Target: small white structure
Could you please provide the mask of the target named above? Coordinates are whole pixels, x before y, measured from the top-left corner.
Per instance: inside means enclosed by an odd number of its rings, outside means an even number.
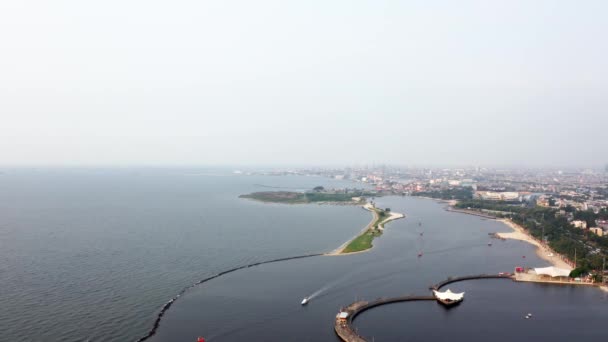
[[[604,234],[604,232],[602,228],[598,227],[593,227],[589,229],[590,231],[591,232],[592,232],[599,236],[603,236]]]
[[[571,222],[572,225],[577,228],[586,229],[587,227],[587,222],[585,221],[579,220],[575,220]]]
[[[546,275],[552,277],[569,277],[571,271],[567,269],[557,268],[559,267],[549,266],[551,267],[538,268],[534,268],[535,273],[538,275]]]
[[[449,289],[444,292],[440,292],[436,290],[433,290],[434,297],[440,302],[445,305],[447,306],[452,305],[458,303],[462,301],[464,296],[464,292],[460,293],[455,293],[451,292]]]
[[[348,312],[345,312],[343,311],[338,314],[338,318],[341,320],[346,320],[348,317]]]
[[[454,293],[450,290],[449,289],[444,292],[440,292],[435,290],[433,292],[436,298],[442,299],[446,300],[445,299],[453,301],[462,300],[464,295],[464,292],[460,293]]]

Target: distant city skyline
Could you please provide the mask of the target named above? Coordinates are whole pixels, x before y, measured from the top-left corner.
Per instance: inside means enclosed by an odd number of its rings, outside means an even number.
[[[569,167],[607,168],[608,82],[606,1],[569,2],[565,1],[463,1],[455,2],[331,1],[243,1],[201,2],[185,0],[168,3],[109,0],[100,5],[69,0],[52,2],[30,0],[0,3],[0,166],[254,166],[355,165]]]

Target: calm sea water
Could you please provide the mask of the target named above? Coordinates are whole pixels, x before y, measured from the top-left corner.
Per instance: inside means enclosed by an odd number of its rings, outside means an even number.
[[[227,172],[178,169],[160,170],[2,170],[0,177],[0,304],[0,341],[132,341],[145,334],[151,326],[159,307],[184,287],[200,279],[226,269],[248,263],[293,255],[327,251],[341,244],[346,238],[355,234],[370,218],[361,208],[343,206],[294,206],[264,204],[238,198],[239,194],[264,190],[259,184],[299,189],[309,189],[317,185],[332,186],[353,186],[348,183],[313,177],[238,176]]]
[[[237,198],[239,194],[267,189],[258,184],[304,190],[317,186],[354,186],[350,183],[312,177],[241,176],[219,171],[178,169],[115,170],[4,170],[0,175],[0,303],[0,341],[132,341],[148,332],[161,306],[186,285],[231,267],[270,259],[332,250],[358,232],[370,219],[369,213],[357,207],[308,205],[269,205]],[[185,293],[166,314],[153,341],[194,341],[199,334],[213,341],[335,341],[332,324],[337,309],[355,300],[414,293],[428,294],[427,286],[448,276],[512,270],[514,266],[543,266],[547,264],[535,256],[532,246],[516,241],[496,242],[488,248],[488,233],[508,229],[496,222],[466,215],[445,212],[437,202],[412,198],[390,197],[376,200],[380,205],[408,214],[408,219],[391,222],[371,252],[348,256],[330,257],[322,256],[252,267],[212,280]],[[545,337],[560,341],[571,340],[573,336],[598,337],[601,330],[593,328],[608,317],[606,294],[593,289],[551,287],[492,280],[454,284],[451,289],[467,291],[467,300],[449,313],[432,303],[396,304],[363,313],[355,322],[361,334],[380,341],[417,340],[440,340],[455,336],[472,340],[528,337],[537,339],[541,327]],[[306,308],[298,305],[302,298],[314,292],[320,292]],[[573,322],[584,328],[583,335],[571,333]],[[527,311],[536,314],[532,320],[521,319]]]
[[[430,285],[451,276],[512,271],[515,266],[547,266],[535,254],[533,247],[520,241],[495,241],[492,247],[488,246],[488,233],[509,230],[501,223],[472,216],[443,211],[443,205],[428,200],[413,198],[392,197],[376,199],[380,206],[407,213],[409,218],[390,223],[384,235],[374,242],[376,246],[371,252],[348,256],[324,256],[260,266],[221,277],[191,291],[170,309],[153,341],[194,341],[197,335],[207,336],[211,341],[338,341],[333,331],[333,320],[339,308],[357,300],[412,294],[428,295]],[[585,332],[580,336],[599,337],[604,334],[601,324],[608,316],[608,302],[604,293],[596,289],[546,286],[515,283],[508,280],[480,280],[449,285],[452,290],[467,292],[465,302],[448,312],[433,302],[393,305],[370,310],[357,318],[354,323],[360,334],[377,341],[484,341],[489,339],[534,341],[543,340],[570,341],[576,334],[571,323],[584,321]],[[299,304],[303,296],[322,290],[305,308]],[[524,314],[534,313],[534,319],[524,320]],[[417,258],[418,251],[423,251],[423,258]]]

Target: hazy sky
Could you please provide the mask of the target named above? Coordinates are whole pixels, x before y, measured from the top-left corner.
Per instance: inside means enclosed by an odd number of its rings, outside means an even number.
[[[608,162],[608,1],[379,1],[286,1],[230,1],[143,1],[123,0],[87,1],[0,1],[0,164],[54,165],[161,164],[177,165],[190,164],[354,164],[377,163],[420,165],[424,164],[523,165],[601,165]]]

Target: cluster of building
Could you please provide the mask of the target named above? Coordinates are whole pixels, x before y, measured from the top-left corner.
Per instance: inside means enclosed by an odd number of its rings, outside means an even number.
[[[573,227],[578,228],[585,230],[588,230],[593,233],[599,236],[602,236],[607,235],[608,237],[608,220],[594,220],[595,224],[593,227],[588,227],[588,225],[587,221],[579,220],[573,220],[569,223],[571,223]]]
[[[270,174],[290,174],[322,176],[364,183],[372,186],[374,191],[401,194],[411,194],[435,192],[448,190],[469,189],[473,192],[474,198],[493,201],[501,201],[543,206],[563,210],[565,215],[573,210],[599,212],[608,208],[608,170],[600,170],[580,169],[576,170],[526,169],[460,168],[417,168],[378,166],[371,167],[321,168],[275,170]]]
[[[525,196],[529,196],[531,193],[524,193],[508,191],[503,192],[491,191],[475,191],[475,197],[481,199],[485,200],[504,201],[517,201],[522,202]]]

